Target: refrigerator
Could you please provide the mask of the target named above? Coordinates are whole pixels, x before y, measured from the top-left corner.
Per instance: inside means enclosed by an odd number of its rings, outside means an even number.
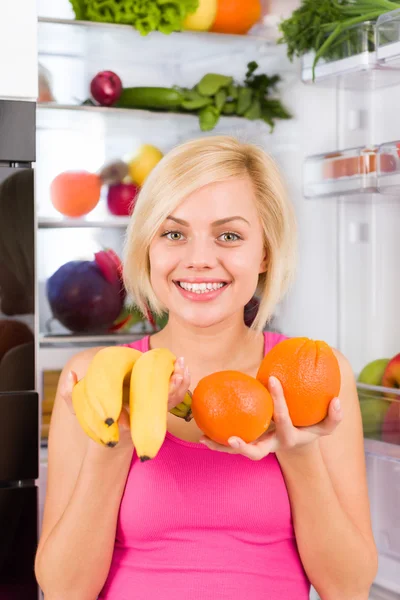
[[[277,23],[300,3],[295,0],[265,2],[265,16],[248,36],[196,33],[140,35],[130,27],[105,23],[76,22],[69,1],[38,1],[38,31],[39,63],[50,94],[37,107],[38,274],[40,335],[38,360],[39,394],[43,397],[43,380],[58,372],[69,357],[88,345],[121,343],[142,334],[137,327],[128,333],[99,336],[74,336],[53,319],[45,292],[46,280],[65,262],[79,258],[90,259],[101,247],[110,247],[121,254],[127,218],[114,218],[107,209],[107,191],[104,187],[99,205],[86,216],[74,220],[60,215],[52,205],[49,192],[52,180],[62,171],[84,169],[95,173],[107,162],[132,155],[142,143],[153,144],[163,152],[190,138],[227,133],[260,145],[276,159],[282,171],[295,209],[299,233],[299,258],[296,279],[284,301],[275,310],[272,327],[288,335],[322,339],[340,350],[350,360],[356,380],[365,366],[376,359],[392,359],[400,352],[399,281],[398,268],[400,249],[400,123],[398,105],[400,98],[400,17],[397,10],[375,24],[362,25],[355,31],[356,48],[344,48],[340,60],[321,61],[312,77],[312,55],[289,62],[285,46],[277,43]],[[197,116],[83,105],[90,95],[90,81],[101,70],[112,70],[120,76],[124,86],[194,86],[206,73],[221,73],[242,82],[250,61],[257,61],[260,73],[280,74],[279,96],[293,118],[277,122],[273,131],[263,122],[234,117],[222,117],[212,131],[202,132]],[[379,554],[379,570],[369,600],[392,600],[400,597],[400,441],[396,416],[400,398],[399,391],[370,381],[357,383],[365,424],[365,451],[373,528]],[[41,497],[45,494],[46,464],[46,440],[42,438]],[[395,417],[384,425],[376,419],[390,408]]]
[[[35,298],[36,294],[35,275],[35,217],[34,194],[35,130],[35,103],[27,101],[0,100],[0,411],[2,421],[0,468],[0,600],[38,600],[38,589],[34,574],[34,560],[38,536],[38,501],[39,405],[35,371],[36,367]]]

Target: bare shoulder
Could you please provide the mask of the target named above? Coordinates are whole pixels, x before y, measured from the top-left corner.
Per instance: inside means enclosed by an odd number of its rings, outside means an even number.
[[[349,361],[343,353],[336,348],[332,348],[334,354],[338,362],[341,376],[341,390],[340,394],[341,398],[345,401],[356,400],[358,405],[358,398],[356,392],[356,383],[354,373],[351,365]],[[350,391],[350,398],[349,400],[348,393]]]

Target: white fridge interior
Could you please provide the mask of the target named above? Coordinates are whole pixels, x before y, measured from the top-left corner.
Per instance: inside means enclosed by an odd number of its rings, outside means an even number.
[[[316,81],[312,84],[308,60],[288,62],[285,46],[276,44],[275,22],[280,14],[288,15],[297,2],[271,3],[276,16],[269,15],[253,35],[235,36],[202,33],[152,34],[144,38],[128,26],[72,23],[73,13],[67,0],[39,0],[38,61],[49,73],[55,102],[38,104],[36,184],[40,327],[38,382],[42,380],[44,370],[61,369],[67,359],[85,345],[115,343],[119,337],[97,339],[70,337],[64,328],[52,320],[45,290],[46,279],[68,260],[88,259],[103,246],[110,246],[120,255],[127,219],[109,216],[104,196],[91,214],[77,221],[62,217],[51,205],[49,193],[50,182],[60,172],[74,168],[96,172],[106,162],[132,153],[142,143],[154,144],[164,152],[180,142],[197,136],[227,133],[262,145],[281,165],[296,211],[299,229],[299,262],[296,282],[275,313],[274,325],[290,336],[303,335],[325,341],[341,350],[350,361],[356,376],[367,363],[378,358],[390,358],[400,352],[400,336],[398,263],[400,252],[400,121],[397,110],[400,97],[400,50],[395,43],[372,52],[366,52],[332,63],[320,63],[316,71]],[[202,133],[196,116],[78,105],[89,96],[89,82],[96,73],[107,68],[119,74],[125,86],[192,86],[207,72],[221,73],[243,80],[248,62],[256,60],[260,72],[281,75],[280,96],[294,118],[277,123],[272,134],[264,122],[223,116],[214,131]],[[374,532],[380,555],[378,575],[371,598],[400,598],[400,444],[366,438],[365,445]],[[46,448],[42,449],[41,503],[43,503],[46,475]],[[380,401],[385,403],[384,390],[377,389]],[[356,163],[356,171],[347,170]]]

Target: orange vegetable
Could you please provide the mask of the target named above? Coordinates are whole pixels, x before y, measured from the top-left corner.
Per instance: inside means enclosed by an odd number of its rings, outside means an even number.
[[[254,441],[267,430],[271,420],[273,411],[273,405],[271,396],[266,388],[255,378],[237,371],[220,371],[207,376],[200,380],[193,393],[192,402],[192,414],[197,425],[205,435],[218,443],[229,446],[228,439],[232,436],[238,436],[248,443]]]
[[[254,24],[258,22],[261,17],[262,11],[260,0],[218,0],[218,4],[216,17],[210,31],[229,34],[246,34]]]
[[[54,207],[62,214],[69,217],[79,217],[87,214],[96,207],[100,197],[102,182],[98,175],[84,171],[66,171],[56,176],[52,182],[50,188],[51,201]]]
[[[272,348],[266,355],[261,364],[256,378],[267,387],[269,376],[274,376],[281,381],[292,422],[296,426],[310,426],[323,420],[327,415],[329,403],[339,394],[341,382],[340,369],[337,359],[329,345],[322,341],[316,341],[301,337],[296,337],[281,342]]]

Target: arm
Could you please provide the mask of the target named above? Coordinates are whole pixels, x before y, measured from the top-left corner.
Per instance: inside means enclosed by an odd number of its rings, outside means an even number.
[[[289,493],[298,548],[306,573],[323,600],[367,600],[369,590],[377,572],[377,555],[371,528],[365,466],[362,426],[356,388],[352,371],[348,361],[336,351],[341,370],[342,382],[340,397],[344,417],[334,433],[295,450],[279,450],[276,454],[281,466]]]
[[[93,600],[99,593],[107,577],[113,553],[118,512],[132,456],[132,445],[125,444],[112,449],[100,447],[83,433],[75,416],[70,412],[64,397],[69,388],[67,377],[69,370],[74,371],[79,380],[85,375],[88,365],[98,348],[93,348],[78,354],[67,363],[62,372],[59,383],[50,427],[48,453],[48,479],[42,532],[36,556],[35,569],[37,580],[47,600]]]

